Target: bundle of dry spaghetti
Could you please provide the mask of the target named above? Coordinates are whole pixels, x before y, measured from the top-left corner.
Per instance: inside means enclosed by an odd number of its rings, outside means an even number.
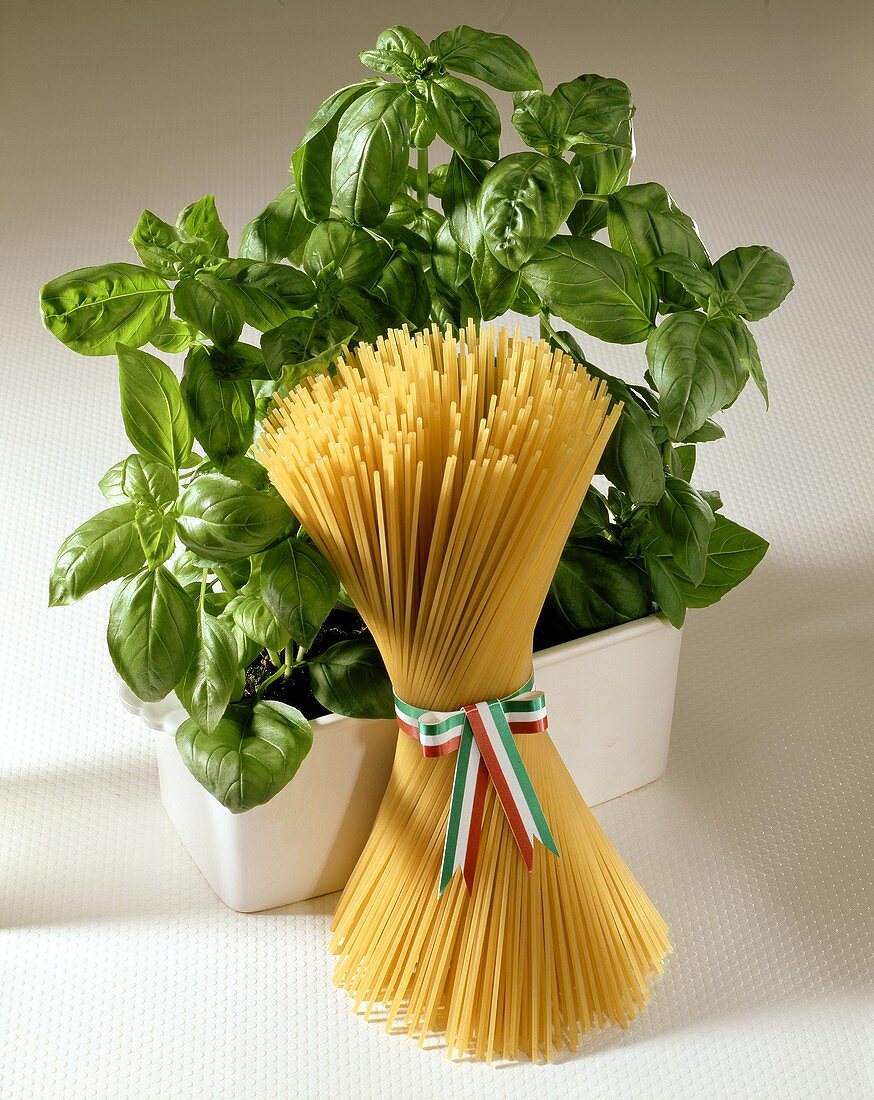
[[[618,415],[602,384],[546,344],[470,326],[465,333],[392,331],[374,347],[362,344],[337,363],[336,375],[310,378],[277,403],[260,438],[260,456],[274,484],[340,576],[384,656],[399,704],[425,724],[455,713],[474,721],[471,704],[487,700],[495,713],[530,685],[533,628],[569,530]],[[625,1027],[648,1000],[647,984],[669,950],[664,922],[596,823],[546,732],[510,738],[522,763],[516,766],[549,827],[528,831],[531,848],[523,860],[524,837],[513,830],[504,791],[492,773],[470,782],[475,798],[461,815],[462,830],[475,818],[478,839],[440,891],[441,869],[452,838],[450,808],[462,770],[461,751],[428,756],[402,723],[391,780],[369,840],[338,905],[331,947],[339,957],[335,979],[365,1012],[420,1039],[442,1032],[451,1056],[549,1059],[561,1048],[576,1049],[583,1031],[615,1022]]]

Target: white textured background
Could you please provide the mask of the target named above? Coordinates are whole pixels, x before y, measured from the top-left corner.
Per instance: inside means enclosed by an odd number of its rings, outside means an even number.
[[[872,203],[874,75],[870,5],[860,2],[473,3],[361,5],[117,0],[63,4],[6,4],[2,44],[2,294],[2,753],[0,759],[0,1095],[3,1100],[197,1100],[365,1097],[842,1098],[874,1097],[871,929],[872,504]],[[125,242],[143,205],[165,216],[210,190],[233,234],[283,186],[288,154],[310,111],[334,87],[358,78],[357,52],[397,20],[430,35],[462,21],[514,34],[532,49],[548,86],[586,70],[621,76],[638,102],[636,182],[657,179],[697,221],[713,255],[740,244],[768,243],[789,257],[799,286],[779,313],[756,326],[774,404],[767,416],[752,388],[724,418],[730,437],[702,449],[698,482],[723,491],[727,513],[768,536],[773,548],[750,582],[713,609],[691,613],[684,643],[671,761],[664,780],[599,810],[599,818],[671,922],[676,949],[649,1010],[627,1033],[597,1036],[582,1054],[548,1068],[459,1066],[356,1019],[330,983],[325,931],[332,897],[248,918],[225,910],[192,866],[161,810],[149,734],[119,710],[104,645],[105,594],[68,609],[46,610],[47,574],[60,539],[101,505],[95,481],[124,453],[113,361],[78,359],[40,330],[37,286],[67,268],[131,257]],[[603,349],[604,366],[639,371],[643,348]]]

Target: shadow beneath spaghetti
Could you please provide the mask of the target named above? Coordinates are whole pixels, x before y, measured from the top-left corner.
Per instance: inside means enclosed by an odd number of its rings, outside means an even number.
[[[873,988],[863,944],[870,941],[874,888],[866,866],[872,846],[869,727],[874,678],[870,665],[874,595],[864,563],[834,563],[807,570],[772,553],[754,579],[718,606],[691,616],[684,637],[671,755],[666,776],[652,786],[596,809],[597,816],[669,922],[674,949],[648,1009],[627,1033],[609,1032],[586,1039],[586,1050],[639,1042],[715,1019],[739,1018],[827,997],[853,1004]]]

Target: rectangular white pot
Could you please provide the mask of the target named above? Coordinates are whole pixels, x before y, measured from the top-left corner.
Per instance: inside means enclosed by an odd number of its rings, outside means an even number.
[[[156,704],[139,702],[123,685],[121,701],[159,732],[157,751],[161,796],[165,809],[197,866],[223,902],[239,912],[256,912],[343,888],[368,836],[390,774],[397,732],[394,721],[355,720],[331,714],[313,721],[314,745],[293,780],[268,803],[238,815],[227,810],[191,776],[178,754],[173,734],[185,715],[174,695]],[[682,633],[655,615],[535,654],[536,685],[546,691],[550,733],[587,802],[592,806],[633,790],[660,777],[666,766]]]

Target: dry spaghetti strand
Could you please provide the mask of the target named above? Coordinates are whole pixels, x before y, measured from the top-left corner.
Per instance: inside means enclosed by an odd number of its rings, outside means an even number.
[[[397,694],[414,706],[443,710],[512,693],[530,674],[533,629],[563,545],[619,413],[603,386],[549,344],[470,325],[463,333],[397,330],[344,356],[335,375],[309,378],[277,403],[260,436],[260,456],[272,481],[339,575],[379,645]],[[470,895],[458,873],[440,897],[437,889],[455,758],[425,759],[415,741],[400,733],[393,771],[376,823],[335,913],[332,949],[339,957],[335,979],[368,1016],[378,1010],[392,1029],[402,1029],[421,1040],[442,1032],[451,1056],[550,1059],[595,1026],[626,1025],[647,1003],[647,983],[670,949],[664,922],[598,826],[546,733],[520,737],[517,743],[561,853],[559,860],[536,844],[532,873],[527,874],[493,786],[488,786],[476,873]]]

